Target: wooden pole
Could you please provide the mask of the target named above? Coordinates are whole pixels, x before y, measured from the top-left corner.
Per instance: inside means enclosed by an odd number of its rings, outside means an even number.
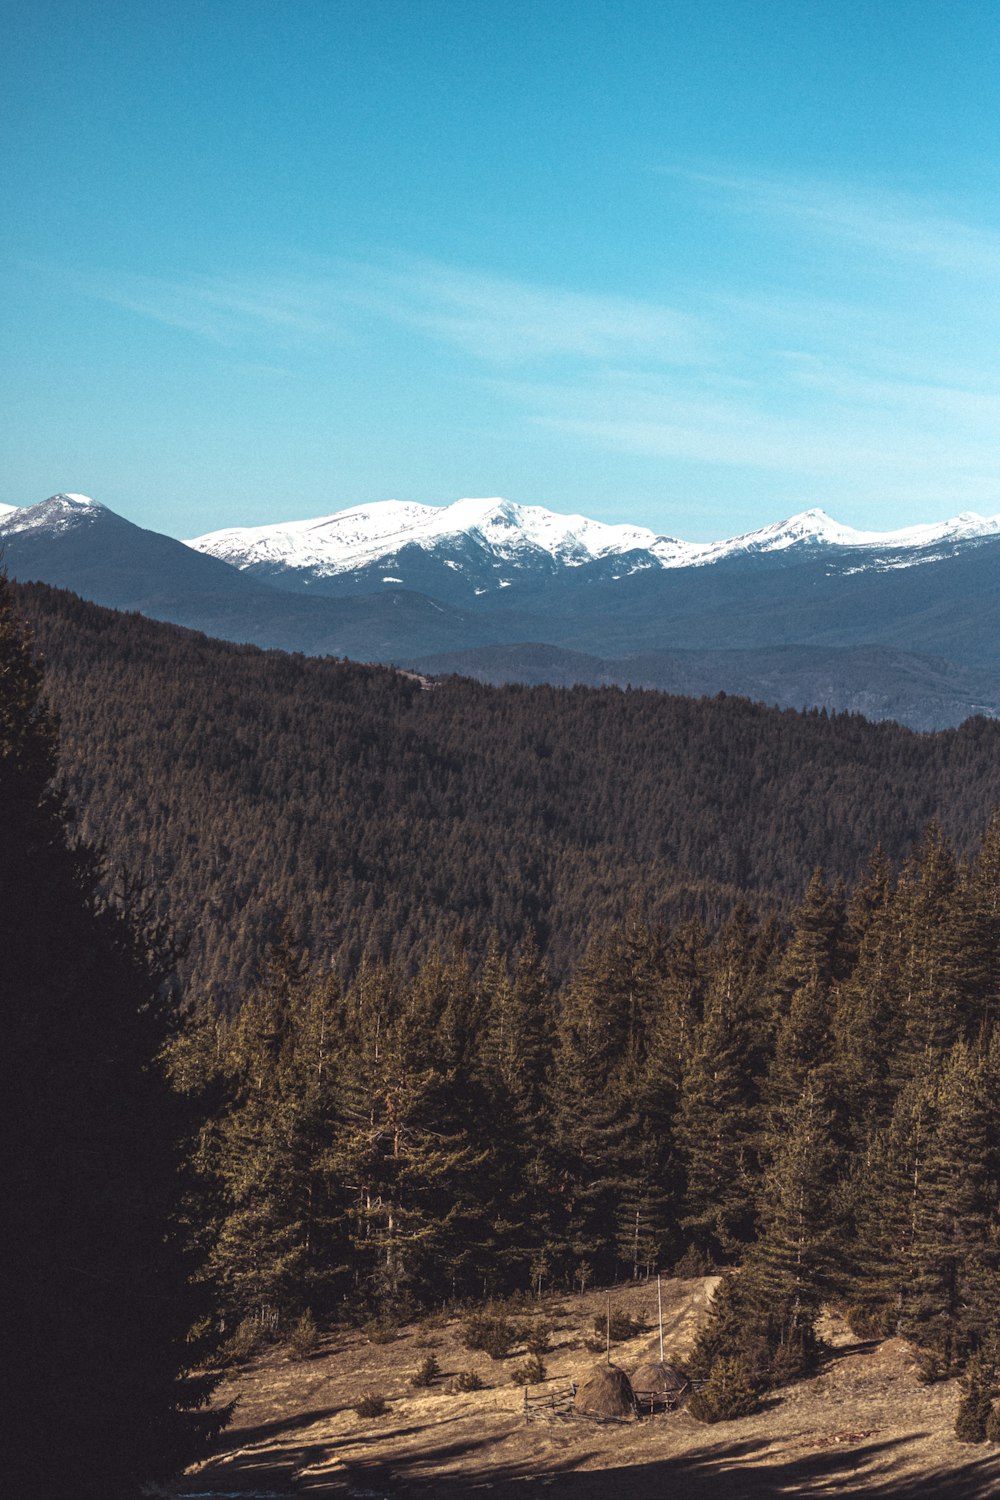
[[[658,1271],[657,1280],[658,1308],[659,1336],[660,1364],[662,1365],[664,1359],[663,1340],[662,1296],[661,1287],[661,1278]]]
[[[611,1294],[609,1291],[607,1306],[607,1355],[606,1353],[607,1362],[610,1366],[611,1330]]]

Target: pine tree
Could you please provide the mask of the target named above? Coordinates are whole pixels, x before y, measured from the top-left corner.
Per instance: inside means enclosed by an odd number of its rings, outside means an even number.
[[[42,674],[12,609],[7,581],[0,576],[0,922],[2,929],[4,1094],[10,1117],[5,1201],[8,1303],[4,1332],[5,1354],[13,1373],[4,1409],[15,1453],[4,1462],[7,1485],[26,1499],[70,1494],[95,1500],[132,1500],[144,1481],[168,1476],[196,1453],[209,1424],[197,1412],[212,1384],[190,1372],[198,1354],[186,1335],[203,1308],[181,1229],[178,1195],[181,1137],[187,1126],[185,1105],[170,1089],[158,1060],[177,1014],[162,935],[146,924],[135,890],[123,890],[121,905],[101,896],[101,866],[93,850],[72,841],[67,808],[54,786],[57,730],[41,699]]]
[[[808,1367],[816,1350],[815,1323],[824,1297],[835,1283],[838,1260],[832,1204],[837,1158],[831,1134],[832,1122],[821,1069],[806,1076],[800,1097],[788,1115],[787,1132],[766,1177],[762,1197],[762,1232],[747,1261],[746,1282],[752,1293],[757,1318],[767,1330],[772,1375],[785,1378]]]
[[[913,1275],[904,1328],[906,1335],[939,1355],[947,1367],[989,1341],[988,1310],[990,1282],[995,1284],[999,1269],[990,1231],[996,1217],[996,1183],[989,1177],[990,1109],[985,1090],[985,1062],[965,1043],[959,1042],[948,1056],[938,1081],[934,1131],[929,1140],[923,1170],[923,1187],[915,1217],[912,1254]]]
[[[764,1087],[765,1136],[768,1157],[773,1160],[782,1148],[809,1076],[825,1061],[829,1054],[831,1000],[827,987],[815,971],[807,980],[792,991],[787,1009],[778,1026],[774,1056]]]
[[[324,1163],[339,1124],[333,1052],[336,996],[331,980],[309,974],[307,956],[299,950],[287,919],[266,959],[263,974],[228,1031],[223,1070],[229,1082],[230,1102],[210,1138],[209,1162],[221,1186],[222,1205],[211,1262],[226,1309],[239,1317],[262,1305],[286,1320],[305,1309],[330,1311],[344,1280],[338,1189]]]
[[[987,1437],[992,1415],[992,1393],[994,1381],[994,1370],[977,1360],[971,1362],[962,1381],[962,1394],[953,1427],[958,1441],[969,1443],[983,1442]]]
[[[685,1179],[682,1222],[694,1245],[712,1260],[729,1261],[752,1239],[756,1194],[759,1184],[759,1111],[753,1069],[760,1024],[761,978],[756,952],[756,936],[745,912],[737,912],[720,936],[711,955],[704,1015],[695,1031],[692,1048],[683,1076],[673,1130]]]
[[[850,946],[847,925],[845,892],[840,882],[832,889],[828,886],[822,869],[817,868],[813,873],[802,901],[793,916],[792,932],[777,969],[771,1005],[777,1020],[787,1013],[790,997],[796,990],[811,981],[829,987],[843,976]]]
[[[690,1374],[710,1382],[702,1413],[708,1421],[752,1410],[754,1393],[792,1380],[811,1367],[817,1348],[815,1322],[837,1258],[831,1208],[833,1157],[829,1131],[830,1119],[821,1082],[812,1076],[806,1081],[787,1139],[766,1180],[762,1236],[747,1253],[740,1271],[726,1275],[712,1299],[709,1318],[699,1333],[689,1364]]]
[[[927,1159],[936,1123],[937,1091],[934,1079],[916,1078],[907,1083],[898,1095],[888,1125],[874,1135],[866,1150],[856,1158],[847,1196],[856,1230],[851,1253],[851,1296],[869,1324],[901,1335],[906,1325],[913,1297],[916,1243],[925,1189]]]
[[[524,943],[512,977],[495,941],[491,944],[478,989],[485,1013],[477,1065],[485,1103],[485,1118],[490,1140],[490,1179],[495,1211],[493,1223],[500,1283],[505,1288],[522,1287],[530,1280],[539,1290],[554,1259],[547,1209],[549,1179],[546,1154],[545,1085],[552,1050],[553,1010],[550,983],[533,938]]]
[[[963,884],[965,899],[962,910],[963,926],[960,941],[968,998],[967,1036],[989,1038],[1000,1019],[1000,809],[994,809],[975,858],[966,872]]]
[[[847,927],[846,940],[853,967],[861,944],[873,925],[884,911],[890,898],[892,887],[892,875],[890,863],[879,843],[872,854],[863,878],[852,890],[847,908]]]
[[[703,1008],[708,969],[707,940],[700,922],[685,922],[661,946],[656,980],[646,1022],[644,1058],[635,1078],[635,1095],[643,1157],[641,1184],[625,1206],[620,1254],[627,1265],[631,1260],[633,1276],[649,1270],[682,1249],[682,1233],[678,1222],[685,1178],[674,1131],[683,1080],[689,1066]]]
[[[560,1249],[565,1275],[582,1265],[600,1279],[611,1279],[628,1235],[644,1173],[636,1107],[637,1068],[642,1046],[642,1013],[628,946],[620,932],[595,938],[562,995],[551,1087],[552,1139],[550,1165],[558,1190],[553,1236]]]
[[[470,1054],[471,1041],[459,1019],[470,1002],[468,968],[460,958],[449,964],[434,956],[408,986],[384,970],[365,968],[346,996],[341,1076],[344,1123],[328,1159],[347,1195],[355,1282],[361,1295],[382,1312],[394,1313],[442,1295],[470,1295],[488,1281],[496,1253],[489,1221],[491,1176],[486,1168],[489,1152],[482,1138],[482,1103]]]
[[[897,1083],[933,1072],[954,1042],[963,1034],[967,1017],[963,988],[961,942],[964,896],[960,887],[954,854],[938,825],[931,824],[921,846],[902,874],[894,906],[898,915],[900,946],[898,965],[902,1035],[893,1059],[893,1078]]]
[[[877,1129],[885,1126],[891,1113],[894,1091],[887,1079],[899,1048],[903,1025],[901,1001],[898,986],[898,942],[891,912],[875,912],[863,936],[856,966],[832,999],[830,1056],[846,1125],[855,1149],[861,1152]]]

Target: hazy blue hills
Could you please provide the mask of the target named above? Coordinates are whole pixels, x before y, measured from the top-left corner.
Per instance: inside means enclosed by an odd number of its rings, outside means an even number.
[[[494,685],[509,683],[632,687],[697,697],[727,693],[794,710],[821,704],[832,710],[859,713],[874,721],[891,719],[923,731],[953,726],[974,715],[1000,716],[1000,674],[935,658],[878,646],[846,647],[766,647],[750,650],[648,652],[606,658],[540,643],[511,646],[494,646],[413,658],[407,665],[428,675],[456,674]]]

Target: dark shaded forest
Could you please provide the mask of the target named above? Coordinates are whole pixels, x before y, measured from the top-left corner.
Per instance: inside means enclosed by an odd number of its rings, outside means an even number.
[[[125,891],[106,897],[99,857],[74,835],[63,799],[54,787],[58,736],[41,699],[42,675],[10,603],[10,586],[0,573],[0,1087],[5,1107],[3,1173],[5,1284],[13,1290],[4,1313],[5,1400],[3,1493],[29,1500],[135,1500],[145,1482],[168,1477],[199,1454],[226,1414],[204,1410],[216,1380],[200,1365],[210,1351],[214,1293],[195,1270],[187,1208],[191,1146],[203,1115],[171,1088],[163,1066],[164,1049],[177,1035],[178,1005],[170,979],[170,951]]]
[[[937,818],[960,850],[970,846],[1000,795],[1000,726],[981,719],[930,736],[848,715],[779,711],[734,698],[694,700],[615,688],[487,687],[458,678],[428,684],[395,670],[233,646],[135,615],[116,614],[41,584],[14,587],[45,659],[47,690],[61,719],[63,777],[85,836],[104,843],[110,866],[140,880],[188,949],[180,970],[188,985],[232,999],[247,991],[285,916],[302,945],[350,975],[365,955],[411,966],[459,937],[480,962],[492,934],[510,952],[531,932],[557,976],[578,960],[592,931],[633,914],[651,925],[691,915],[717,926],[743,896],[787,915],[817,862],[834,877],[855,880],[877,842],[894,864],[903,859],[930,819]]]

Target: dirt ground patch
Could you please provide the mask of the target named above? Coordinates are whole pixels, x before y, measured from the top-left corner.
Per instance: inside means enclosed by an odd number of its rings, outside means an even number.
[[[683,1410],[624,1426],[542,1414],[525,1420],[523,1388],[512,1384],[508,1373],[524,1359],[524,1347],[498,1362],[462,1347],[460,1319],[439,1317],[402,1329],[389,1343],[373,1343],[356,1331],[328,1335],[312,1357],[292,1361],[283,1350],[271,1351],[230,1381],[221,1399],[239,1398],[236,1413],[213,1458],[189,1474],[173,1493],[184,1500],[289,1496],[402,1497],[497,1497],[543,1493],[557,1500],[766,1500],[787,1495],[884,1497],[888,1500],[982,1500],[1000,1496],[1000,1449],[958,1444],[951,1430],[958,1398],[956,1381],[921,1387],[911,1349],[900,1340],[860,1344],[835,1315],[828,1315],[822,1331],[831,1351],[820,1374],[778,1393],[757,1416],[707,1427]],[[606,1307],[606,1291],[546,1301],[522,1317],[555,1323],[545,1382],[531,1387],[532,1396],[562,1395],[602,1357],[583,1345]],[[714,1279],[663,1281],[665,1357],[683,1360],[704,1317]],[[646,1331],[614,1347],[612,1358],[628,1372],[659,1353],[655,1281],[614,1289],[613,1310],[646,1320]],[[441,1365],[441,1376],[427,1389],[412,1388],[409,1378],[431,1352]],[[385,1416],[359,1418],[353,1405],[366,1389],[385,1396]],[[486,1384],[481,1391],[452,1393],[448,1386],[462,1370],[474,1370]]]

